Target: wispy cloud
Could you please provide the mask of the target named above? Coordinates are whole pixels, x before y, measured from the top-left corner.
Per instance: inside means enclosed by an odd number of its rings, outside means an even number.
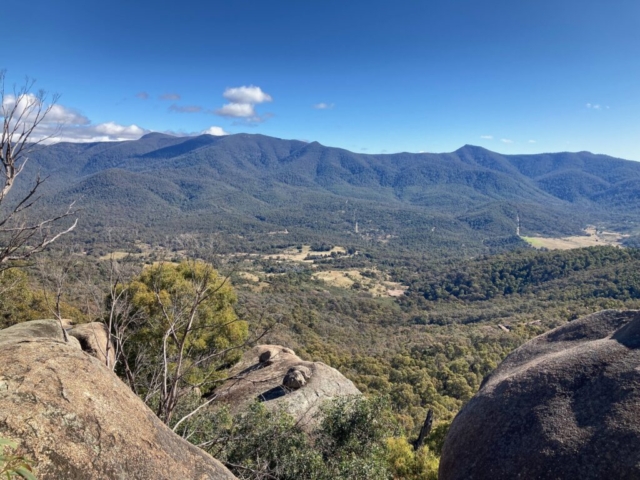
[[[602,105],[596,104],[587,103],[586,106],[589,109],[599,110],[603,107],[600,106]]]
[[[144,100],[148,100],[150,97],[149,93],[145,92],[140,92],[135,95],[135,96],[140,99]]]
[[[180,95],[176,93],[166,93],[159,96],[160,100],[171,101],[177,101],[181,99]]]
[[[181,106],[176,104],[172,104],[169,108],[168,110],[171,112],[182,113],[199,113],[203,111],[203,107],[196,105]]]
[[[323,110],[329,109],[333,109],[335,104],[333,103],[326,103],[322,102],[314,105],[313,106],[314,109]]]
[[[255,110],[255,105],[273,101],[272,96],[265,92],[258,86],[252,85],[228,88],[224,92],[222,96],[230,102],[226,104],[213,112],[220,116],[227,117],[238,118],[250,123],[259,123],[264,121],[271,116],[267,115],[259,116]]]
[[[494,137],[491,135],[481,135],[480,138],[482,139],[489,140],[493,140]]]
[[[513,140],[504,138],[502,138],[501,141],[503,143],[509,144],[513,143]]]
[[[260,124],[265,122],[276,115],[272,113],[268,112],[261,115],[257,115],[257,114],[252,117],[238,119],[233,122],[232,125],[237,126],[235,125],[254,127],[258,126]]]
[[[529,140],[528,143],[535,144],[533,143],[537,143],[536,140]]]

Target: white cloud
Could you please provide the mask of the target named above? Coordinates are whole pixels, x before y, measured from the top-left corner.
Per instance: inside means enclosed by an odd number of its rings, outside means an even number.
[[[255,110],[255,105],[267,102],[271,102],[273,98],[257,86],[252,85],[228,88],[222,93],[224,98],[231,102],[212,112],[220,116],[237,118],[241,118],[244,122],[256,124],[264,121],[272,115],[267,114],[263,116],[258,116]]]
[[[313,105],[313,108],[321,110],[329,109],[333,109],[334,108],[334,104],[332,103],[326,103],[323,102]]]
[[[75,125],[86,125],[90,124],[90,120],[85,116],[76,111],[64,107],[57,104],[52,106],[46,118],[47,122],[52,123],[59,123]]]
[[[592,106],[592,104],[591,103],[587,103],[586,106],[587,108],[591,108]]]
[[[491,135],[481,135],[480,138],[483,139],[489,140],[493,140],[494,137]]]
[[[504,138],[500,140],[502,141],[501,142],[508,144],[514,143],[513,142],[513,140]]]
[[[536,140],[529,140],[528,143],[534,144],[535,142],[536,144]]]
[[[241,118],[254,117],[255,113],[254,106],[251,104],[235,103],[229,103],[218,109],[215,112],[217,115],[229,117],[237,117]]]
[[[261,89],[262,88],[252,85],[246,86],[227,88],[222,95],[233,104],[258,104],[272,101],[272,97]]]
[[[221,136],[228,135],[228,131],[227,133],[222,127],[214,126],[212,126],[207,129],[202,131],[201,134],[207,134],[215,136]]]
[[[62,141],[77,142],[117,141],[137,139],[148,131],[136,125],[125,126],[110,122],[92,125],[90,119],[73,109],[57,104],[51,106],[42,104],[37,96],[29,93],[18,97],[8,95],[4,96],[0,118],[15,108],[14,121],[22,116],[21,122],[29,123],[35,121],[35,116],[38,109],[45,113],[48,107],[49,109],[29,138],[34,141],[43,141],[43,143],[53,143]]]
[[[96,132],[102,134],[112,137],[131,137],[142,136],[146,131],[134,124],[128,126],[120,125],[114,122],[107,122],[92,127]]]
[[[589,109],[591,109],[599,110],[603,107],[599,104],[597,104],[587,103],[586,106]],[[605,107],[608,108],[610,107]]]
[[[34,94],[29,93],[18,96],[17,98],[13,95],[5,95],[2,104],[2,112],[0,112],[0,118],[14,110],[13,120],[15,120],[21,117],[23,121],[28,122],[34,121],[39,109],[43,114],[48,106],[42,105],[40,99]],[[58,104],[54,104],[50,109],[42,123],[58,124],[86,125],[90,123],[89,119],[75,110],[64,107]]]
[[[76,143],[106,142],[117,141],[136,140],[150,131],[133,124],[128,126],[118,124],[113,121],[94,125],[76,125],[64,126],[59,131],[49,125],[45,125],[38,128],[34,133],[34,139],[47,138],[43,143],[71,142]]]
[[[75,110],[59,104],[52,105],[50,110],[31,135],[30,140],[35,141],[41,141],[46,144],[62,142],[85,143],[136,140],[151,131],[135,124],[123,125],[112,121],[103,123],[93,124],[90,119]],[[0,119],[15,107],[14,119],[24,113],[23,119],[27,124],[35,118],[31,112],[40,106],[38,97],[30,94],[17,97],[5,94],[0,111]],[[191,136],[205,133],[218,136],[229,134],[220,127],[212,126],[203,131],[177,134],[183,136]],[[48,106],[42,105],[43,112]]]

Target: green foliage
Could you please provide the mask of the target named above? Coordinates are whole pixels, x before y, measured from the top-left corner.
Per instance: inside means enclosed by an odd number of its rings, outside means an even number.
[[[375,452],[385,438],[392,434],[396,429],[387,400],[382,397],[375,397],[368,399],[357,397],[341,397],[328,404],[322,411],[321,435],[318,440],[324,452],[331,457],[342,455],[349,457],[364,456]]]
[[[0,328],[4,328],[33,318],[34,294],[29,287],[27,275],[22,271],[14,268],[0,272]]]
[[[428,447],[422,447],[416,452],[405,437],[392,437],[387,439],[386,447],[387,451],[387,460],[394,479],[413,480],[437,480],[438,474],[439,458],[431,452]]]
[[[0,329],[19,323],[30,320],[46,318],[52,318],[53,313],[45,295],[52,297],[51,293],[43,291],[41,287],[34,285],[34,281],[24,269],[13,268],[0,272]],[[77,321],[81,321],[86,317],[68,301],[62,301],[60,307],[63,318],[72,318]]]
[[[236,417],[234,422],[223,434],[223,444],[210,450],[214,456],[228,465],[238,477],[244,479],[261,478],[257,472],[266,473],[281,480],[309,479],[321,479],[324,465],[321,454],[313,448],[307,435],[296,424],[295,420],[283,411],[270,411],[262,404],[256,403],[243,415]]]
[[[369,399],[354,397],[329,402],[322,411],[323,420],[310,432],[305,432],[297,422],[283,410],[270,410],[262,403],[255,403],[245,413],[237,415],[229,423],[217,422],[207,433],[200,432],[202,438],[214,439],[208,449],[211,454],[225,463],[241,479],[277,478],[281,480],[382,479],[389,479],[394,469],[386,440],[397,433],[397,427],[386,401],[380,398]],[[204,416],[209,418],[224,415],[224,412],[211,412]],[[423,460],[415,460],[416,465]]]
[[[215,349],[227,349],[239,344],[246,338],[247,326],[245,322],[238,321],[233,306],[238,301],[228,279],[222,278],[212,266],[203,262],[185,261],[179,264],[161,263],[144,270],[139,277],[129,285],[132,295],[132,302],[134,306],[144,312],[149,322],[141,333],[156,339],[171,325],[192,320],[193,335],[188,337],[185,347],[197,354]],[[202,297],[198,297],[200,289]]]
[[[27,459],[23,456],[16,455],[12,453],[17,447],[17,443],[11,440],[0,437],[0,476],[9,480],[17,478],[21,478],[27,480],[36,480],[32,468],[33,462]]]
[[[168,422],[181,397],[196,387],[201,394],[207,394],[219,380],[226,377],[226,368],[234,363],[241,353],[238,348],[244,343],[248,332],[246,322],[239,320],[234,310],[236,296],[228,280],[221,277],[211,265],[198,261],[185,261],[179,264],[160,263],[143,270],[141,274],[129,284],[123,287],[128,289],[134,311],[132,315],[136,320],[130,323],[128,328],[132,333],[125,350],[126,359],[123,363],[128,369],[125,376],[136,376],[134,387],[137,393],[156,406],[159,416]]]
[[[468,301],[480,301],[514,294],[537,293],[551,282],[558,282],[572,277],[577,279],[580,272],[589,272],[589,275],[579,279],[589,281],[594,287],[591,295],[612,298],[640,298],[640,276],[635,269],[625,269],[622,275],[616,269],[640,262],[640,250],[609,247],[593,247],[574,250],[546,252],[519,252],[487,257],[460,265],[457,269],[433,270],[418,278],[413,283],[412,288],[418,291],[429,301],[457,299]],[[620,281],[604,283],[608,280],[613,280],[611,274],[620,277]]]

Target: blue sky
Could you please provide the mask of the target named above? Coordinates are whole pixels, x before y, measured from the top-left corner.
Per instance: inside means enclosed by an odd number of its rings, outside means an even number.
[[[144,130],[192,133],[205,131],[234,133],[247,132],[319,142],[360,152],[452,151],[467,143],[506,153],[588,150],[640,161],[640,3],[636,0],[534,0],[350,1],[345,0],[301,1],[122,1],[98,2],[35,0],[28,3],[5,0],[4,32],[0,68],[6,68],[9,82],[19,82],[26,74],[38,80],[38,86],[59,93],[69,123],[63,138],[133,138]]]

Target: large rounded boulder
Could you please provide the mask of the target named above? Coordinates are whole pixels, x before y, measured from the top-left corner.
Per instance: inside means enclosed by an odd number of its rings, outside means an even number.
[[[640,311],[623,311],[607,310],[575,321],[553,330],[528,342],[508,356],[483,383],[479,391],[454,419],[444,444],[439,472],[441,480],[504,479],[640,479]]]
[[[231,479],[235,478],[225,467],[212,457],[179,437],[163,424],[143,402],[101,361],[82,350],[79,342],[73,336],[66,341],[60,324],[54,320],[41,320],[14,325],[0,332],[0,436],[19,442],[19,453],[34,461],[36,477],[42,480],[55,479],[76,480],[97,479]]]
[[[217,405],[225,405],[234,413],[240,413],[256,400],[262,402],[269,408],[281,408],[294,417],[303,428],[311,429],[319,419],[318,413],[323,403],[339,397],[361,395],[359,391],[352,382],[345,377],[337,370],[321,362],[311,362],[302,360],[291,349],[276,345],[260,345],[246,352],[242,359],[230,372],[230,378],[214,391]]]

